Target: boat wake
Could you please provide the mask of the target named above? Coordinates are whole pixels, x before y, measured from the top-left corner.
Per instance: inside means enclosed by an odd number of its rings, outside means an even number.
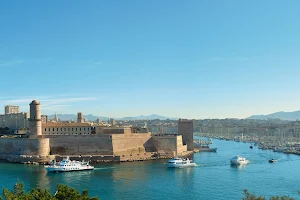
[[[102,170],[111,169],[115,169],[117,167],[104,167],[102,168],[94,168],[94,170]]]

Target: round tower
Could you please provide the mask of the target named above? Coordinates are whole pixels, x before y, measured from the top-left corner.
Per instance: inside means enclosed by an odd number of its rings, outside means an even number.
[[[37,100],[33,100],[29,105],[30,105],[30,111],[29,128],[29,136],[35,136],[42,135],[41,117],[40,104]]]

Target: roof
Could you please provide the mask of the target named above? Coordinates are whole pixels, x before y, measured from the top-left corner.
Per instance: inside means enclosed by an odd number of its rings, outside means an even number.
[[[91,127],[92,125],[88,123],[43,123],[42,126],[43,128],[58,127]]]
[[[34,100],[29,104],[40,105],[39,101],[38,100]]]

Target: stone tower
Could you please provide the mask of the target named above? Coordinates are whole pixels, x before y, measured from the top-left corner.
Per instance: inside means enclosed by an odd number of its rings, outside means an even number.
[[[84,123],[84,117],[83,113],[79,112],[77,114],[77,123]]]
[[[187,149],[188,151],[192,151],[194,150],[193,129],[193,122],[192,120],[180,119],[178,121],[178,135],[182,135],[182,140],[184,145],[187,145]]]
[[[29,136],[32,137],[42,135],[41,117],[40,104],[37,100],[33,100],[29,105],[30,105],[30,110],[29,127]]]

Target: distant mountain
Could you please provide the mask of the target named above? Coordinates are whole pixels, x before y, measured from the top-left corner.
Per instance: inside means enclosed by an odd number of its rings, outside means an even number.
[[[134,117],[129,117],[119,118],[119,120],[150,120],[157,119],[164,120],[169,119],[176,120],[179,118],[171,118],[155,114],[151,114],[153,115],[147,115],[149,116],[142,115]]]
[[[57,114],[57,115],[59,119],[59,120],[66,121],[73,120],[71,121],[76,121],[77,119],[77,115],[73,114]],[[99,118],[100,118],[104,121],[108,120],[108,118],[107,117],[103,117],[95,116],[91,114],[87,114],[89,115],[84,115],[84,118],[88,119],[88,121],[95,121]],[[53,120],[55,115],[48,115],[48,119],[52,120],[52,118]]]
[[[156,119],[165,120],[167,119],[176,120],[179,118],[171,118],[159,115],[154,114],[146,116],[142,115],[134,117],[114,118],[117,120],[151,120]],[[71,120],[76,121],[77,119],[77,115],[73,114],[57,114],[59,119],[63,121],[66,121]],[[95,116],[91,114],[87,114],[89,115],[84,115],[84,118],[88,119],[90,121],[95,121],[99,118],[100,118],[104,121],[106,121],[110,118],[106,117],[103,117]],[[48,115],[48,119],[54,119],[54,116],[56,115]]]
[[[247,118],[248,119],[263,119],[261,120],[268,119],[276,119],[287,120],[294,121],[298,119],[300,119],[300,109],[299,111],[289,112],[284,112],[282,111],[266,115],[253,115]]]

